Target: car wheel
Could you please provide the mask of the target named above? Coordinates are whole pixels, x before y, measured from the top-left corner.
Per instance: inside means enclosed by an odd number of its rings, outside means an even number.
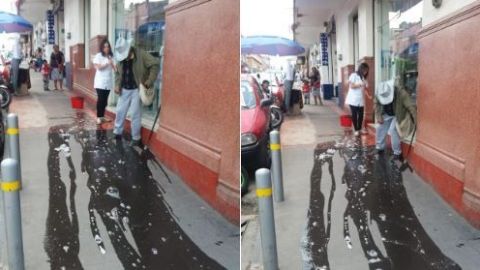
[[[270,108],[271,120],[271,127],[274,129],[279,128],[281,125],[284,119],[283,113],[282,112],[280,108],[276,107],[272,107]]]
[[[270,169],[271,163],[271,157],[270,146],[270,142],[271,141],[267,140],[260,153],[259,159],[261,167],[259,168],[266,168]]]
[[[7,87],[1,86],[0,89],[1,105],[0,103],[1,108],[5,109],[6,108],[9,106],[12,100],[12,96]]]
[[[246,169],[242,167],[241,170],[241,193],[242,195],[248,192],[249,182],[249,177],[248,173]]]
[[[5,143],[5,125],[3,121],[3,117],[1,115],[1,111],[0,113],[0,160],[3,160],[4,155]]]

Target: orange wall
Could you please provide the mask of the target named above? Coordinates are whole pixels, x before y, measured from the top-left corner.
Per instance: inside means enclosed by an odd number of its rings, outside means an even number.
[[[240,35],[239,24],[239,0],[179,0],[168,6],[166,16],[166,32],[164,58],[162,109],[157,137],[163,146],[161,160],[178,172],[193,189],[231,220],[237,222],[239,218],[239,100],[239,39]]]
[[[477,66],[480,61],[480,36],[476,35],[480,21],[480,1],[476,1],[471,5],[441,20],[426,26],[419,35],[420,50],[419,55],[418,125],[418,130],[415,148],[415,153],[456,180],[463,184],[460,205],[469,211],[473,210],[480,214],[480,108],[477,103],[480,99],[480,79]],[[477,214],[472,223],[480,224]],[[450,184],[444,183],[446,192]]]

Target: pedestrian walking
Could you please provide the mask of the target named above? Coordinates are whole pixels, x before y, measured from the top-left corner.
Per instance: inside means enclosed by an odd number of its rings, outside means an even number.
[[[54,82],[54,90],[58,90],[63,91],[64,63],[65,58],[64,57],[63,53],[59,50],[59,46],[58,45],[54,45],[53,47],[53,51],[50,57],[51,77],[51,78]]]
[[[320,73],[316,67],[312,67],[310,76],[310,80],[312,91],[312,93],[314,100],[315,105],[319,105],[323,106],[323,102],[322,102],[320,90],[321,86],[321,77]]]
[[[401,137],[398,131],[398,127],[401,119],[410,116],[414,124],[416,123],[416,105],[404,88],[393,85],[393,82],[384,82],[377,89],[374,102],[375,112],[375,119],[379,125],[376,130],[376,148],[379,153],[383,153],[385,148],[385,142],[387,134],[390,134],[391,138],[391,145],[395,160],[403,161],[401,146]]]
[[[36,52],[35,55],[34,66],[34,70],[37,72],[41,72],[41,69],[43,65],[44,60],[43,57],[43,53],[42,48],[38,47]]]
[[[43,60],[43,64],[41,66],[41,71],[43,79],[43,85],[44,91],[50,91],[49,86],[49,79],[50,71],[51,73],[50,67],[47,60]]]
[[[302,90],[304,97],[304,104],[306,104],[310,105],[310,95],[311,89],[309,81],[304,79],[303,82]]]
[[[132,146],[140,146],[141,142],[141,101],[139,93],[139,85],[142,84],[147,88],[152,87],[157,77],[159,69],[159,60],[140,48],[131,45],[131,42],[123,38],[119,38],[116,43],[115,48],[115,58],[118,63],[115,72],[115,92],[120,96],[117,104],[114,133],[117,140],[122,138],[123,129],[128,110],[130,109],[131,113],[131,120]]]
[[[97,112],[97,124],[101,124],[104,122],[109,122],[110,120],[105,118],[105,111],[108,101],[108,97],[111,89],[113,85],[113,73],[116,69],[115,63],[113,57],[113,53],[108,39],[104,39],[100,44],[99,54],[98,52],[92,61],[95,67],[96,71],[94,79],[94,87],[97,93],[97,102],[96,106]]]
[[[368,83],[366,79],[368,75],[369,70],[369,66],[365,63],[361,63],[358,68],[358,70],[350,75],[349,80],[349,89],[346,97],[345,104],[349,105],[352,115],[352,120],[354,128],[354,132],[355,136],[359,136],[362,129],[363,120],[364,116],[364,106],[365,102],[364,97],[364,92],[367,97],[371,98],[367,91]]]
[[[11,72],[10,70],[11,75],[10,77],[13,88],[16,94],[18,94],[18,82],[19,76],[20,62],[21,64],[23,58],[22,45],[20,41],[20,37],[18,36],[16,37],[15,37],[12,49]]]
[[[292,64],[289,62],[287,64],[284,76],[284,82],[285,102],[285,109],[287,113],[290,112],[291,100],[291,95],[294,79],[295,71]]]

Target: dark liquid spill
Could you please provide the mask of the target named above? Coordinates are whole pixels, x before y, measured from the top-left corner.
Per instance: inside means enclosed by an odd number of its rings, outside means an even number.
[[[84,261],[79,258],[79,243],[78,220],[75,207],[75,184],[86,184],[91,192],[88,208],[91,231],[91,241],[96,242],[100,253],[113,252],[105,249],[104,240],[108,237],[119,260],[125,269],[225,269],[221,265],[201,251],[177,223],[176,218],[163,196],[164,191],[155,180],[148,165],[156,162],[152,154],[126,145],[128,142],[114,140],[113,135],[105,130],[89,130],[84,127],[84,120],[79,120],[76,125],[51,127],[49,134],[50,149],[48,159],[50,197],[46,228],[45,249],[50,260],[51,269],[83,269],[82,262],[87,263],[88,257]],[[70,172],[70,216],[66,203],[65,176],[61,175],[60,161],[61,157],[66,157]],[[70,155],[70,144],[78,144],[82,149],[81,160],[75,160]],[[88,183],[75,183],[76,167],[88,175]],[[109,235],[101,235],[97,222],[103,223]],[[134,242],[126,237],[129,230]]]
[[[330,226],[343,226],[343,233],[346,251],[357,243],[352,242],[350,231],[356,229],[362,250],[368,264],[369,269],[396,269],[400,270],[409,269],[461,269],[459,265],[443,254],[426,232],[417,217],[408,199],[401,173],[396,163],[386,155],[377,155],[373,147],[364,146],[356,142],[345,140],[341,143],[331,142],[318,144],[314,152],[314,165],[311,175],[311,189],[306,231],[302,247],[302,251],[304,255],[304,269],[331,269],[328,254],[328,243],[330,239]],[[335,191],[335,175],[333,169],[336,154],[344,160],[337,166],[344,166],[342,184],[346,185],[346,193],[347,205],[343,215],[343,224],[331,224],[332,207],[332,202]],[[330,191],[321,192],[321,181],[332,181]],[[380,242],[372,236],[371,226],[377,226],[381,237]],[[329,193],[327,208],[325,213],[325,193]],[[384,255],[378,245],[383,245],[386,251]],[[326,164],[328,174],[322,172]],[[349,223],[352,219],[354,227]],[[325,225],[325,214],[327,220]]]

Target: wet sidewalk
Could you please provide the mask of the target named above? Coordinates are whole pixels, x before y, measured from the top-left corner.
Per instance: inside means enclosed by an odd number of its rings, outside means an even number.
[[[151,153],[143,149],[130,147],[127,134],[121,141],[116,141],[107,125],[99,129],[94,123],[92,112],[71,110],[67,93],[43,91],[39,74],[33,73],[31,96],[15,97],[11,110],[19,114],[21,133],[21,146],[23,181],[23,189],[21,195],[25,260],[27,269],[239,269],[239,243],[238,228],[225,220],[194,193],[174,174],[166,169],[165,173]]]
[[[372,144],[373,138],[368,136],[357,139],[345,133],[338,123],[338,114],[328,107],[306,106],[301,116],[287,118],[281,130],[284,177],[285,201],[275,205],[275,216],[278,254],[280,269],[410,269],[477,269],[480,255],[480,231],[472,227],[437,195],[432,188],[415,174],[408,171],[400,172],[398,163],[392,161],[389,154],[377,155]],[[248,223],[242,237],[242,269],[259,269],[262,261],[257,218],[253,218]],[[247,204],[254,204],[255,199],[252,192],[242,199]]]

